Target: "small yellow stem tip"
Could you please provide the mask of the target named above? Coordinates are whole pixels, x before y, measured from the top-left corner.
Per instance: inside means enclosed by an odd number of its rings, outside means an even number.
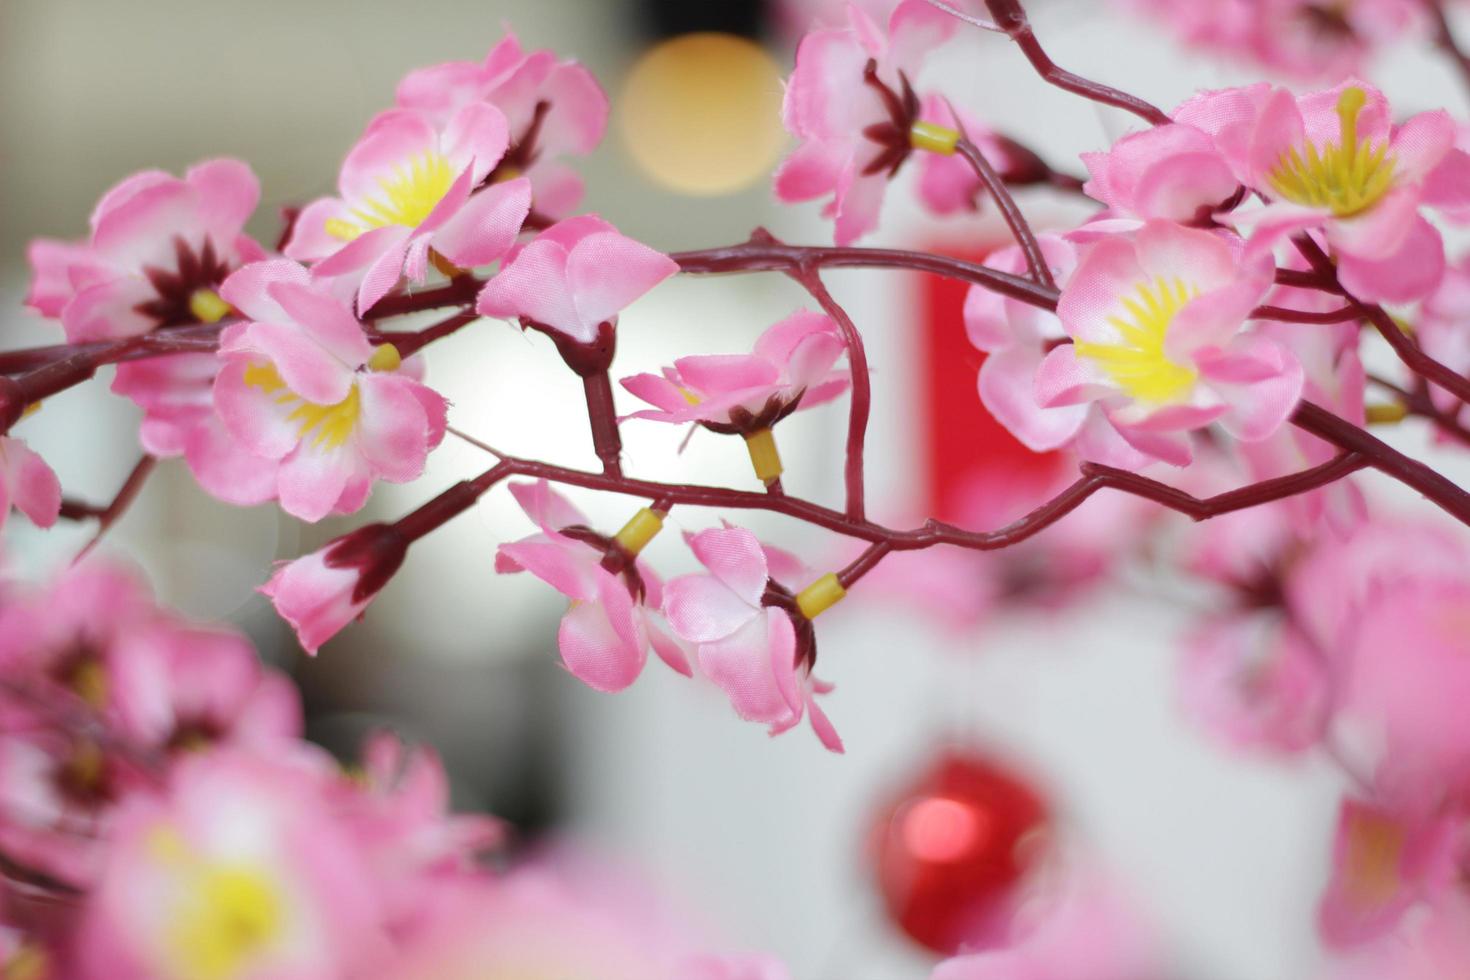
[[[398,370],[402,363],[400,354],[392,344],[381,344],[374,349],[367,363],[368,368],[375,372],[390,372]]]
[[[772,430],[767,428],[745,435],[748,450],[755,473],[762,482],[768,486],[775,482],[783,474],[783,468]]]
[[[218,293],[210,289],[199,289],[191,294],[189,301],[189,310],[200,323],[216,323],[232,312],[231,306],[221,298]]]
[[[646,506],[638,511],[615,536],[615,542],[627,555],[636,556],[662,529],[663,517]]]
[[[812,620],[844,598],[846,591],[834,573],[828,573],[810,584],[797,595],[796,600],[798,607],[805,618]]]
[[[914,149],[923,150],[943,155],[953,155],[956,151],[956,147],[961,134],[957,130],[922,121],[917,121],[911,126],[910,143]]]
[[[1365,413],[1366,421],[1370,424],[1394,424],[1402,421],[1408,414],[1408,410],[1405,405],[1397,403],[1385,403],[1381,404],[1370,404],[1365,407]]]

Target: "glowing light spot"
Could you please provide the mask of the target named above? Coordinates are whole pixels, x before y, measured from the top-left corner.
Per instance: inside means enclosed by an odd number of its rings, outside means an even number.
[[[937,863],[953,861],[977,850],[988,831],[983,815],[974,808],[953,799],[942,797],[932,797],[914,803],[901,818],[901,833],[906,847],[917,859]]]
[[[1359,87],[1349,87],[1342,92],[1337,105],[1341,138],[1320,148],[1308,141],[1300,150],[1293,148],[1285,152],[1269,175],[1270,186],[1283,198],[1300,205],[1329,208],[1337,217],[1348,217],[1368,209],[1387,193],[1392,184],[1395,166],[1394,158],[1389,155],[1387,141],[1376,146],[1357,136],[1357,119],[1366,101],[1366,93]]]
[[[168,944],[175,975],[196,980],[218,980],[239,975],[259,959],[280,933],[285,914],[279,892],[263,874],[242,865],[201,864],[188,870],[188,880],[170,922]]]
[[[329,235],[344,240],[351,240],[371,229],[392,225],[416,227],[426,219],[453,184],[457,174],[447,159],[433,150],[424,153],[395,168],[391,177],[379,177],[381,196],[367,199],[350,209],[356,221],[339,218],[327,219],[325,229]]]
[[[299,423],[297,438],[303,443],[315,432],[309,444],[310,449],[336,449],[344,444],[353,432],[360,414],[360,398],[357,384],[353,382],[346,397],[332,405],[321,405],[306,401],[288,389],[276,368],[268,363],[247,365],[243,378],[246,384],[260,388],[266,395],[274,395],[275,403],[282,406],[296,405],[286,417],[285,421]]]
[[[751,184],[769,171],[785,141],[780,123],[781,71],[773,59],[753,41],[718,33],[691,33],[665,41],[644,54],[627,77],[620,100],[620,125],[626,147],[638,166],[655,182],[684,194],[710,196],[731,193]]]
[[[189,299],[189,310],[200,323],[216,323],[232,312],[231,306],[220,297],[218,293],[210,289],[199,289],[192,293]]]
[[[1167,403],[1186,393],[1196,380],[1197,372],[1191,367],[1174,363],[1165,353],[1165,343],[1169,328],[1175,316],[1198,291],[1178,278],[1172,282],[1156,279],[1138,285],[1132,297],[1124,297],[1121,301],[1128,317],[1110,317],[1108,322],[1120,333],[1120,342],[1108,344],[1078,341],[1075,345],[1076,354],[1093,359],[1127,394],[1140,401],[1155,404]]]

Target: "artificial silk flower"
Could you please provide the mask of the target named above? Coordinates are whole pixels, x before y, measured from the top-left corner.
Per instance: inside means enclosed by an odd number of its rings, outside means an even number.
[[[1362,69],[1371,56],[1424,21],[1423,5],[1416,0],[1351,0],[1335,4],[1316,0],[1119,0],[1156,23],[1162,22],[1192,46],[1304,80],[1334,81]]]
[[[894,8],[885,29],[856,4],[848,7],[848,25],[838,29],[814,29],[801,40],[783,102],[783,125],[802,142],[776,171],[776,194],[782,201],[795,202],[832,196],[824,214],[834,218],[834,239],[839,246],[849,244],[876,227],[886,184],[911,151],[911,130],[919,115],[919,102],[910,84],[924,54],[950,36],[959,21],[923,0],[905,0]]]
[[[1132,230],[1148,219],[1164,219],[1187,224],[1207,224],[1213,212],[1237,193],[1239,183],[1209,134],[1188,124],[1173,123],[1130,134],[1117,141],[1107,152],[1081,154],[1090,176],[1083,191],[1108,207],[1106,220],[1089,222],[1084,228],[1096,231]]]
[[[1151,220],[1132,237],[1111,236],[1089,246],[1061,295],[1057,315],[1073,343],[1054,348],[1044,359],[1036,375],[1036,396],[1042,406],[1090,405],[1092,420],[1103,419],[1137,452],[1176,465],[1187,465],[1192,457],[1187,432],[1215,423],[1245,442],[1270,436],[1295,409],[1303,383],[1301,367],[1287,349],[1265,336],[1242,332],[1247,318],[1270,284],[1271,268],[1217,234]],[[1108,454],[1079,440],[1076,448],[1086,456],[1106,460]]]
[[[359,528],[311,554],[281,564],[260,591],[270,599],[279,614],[292,626],[304,651],[314,656],[320,646],[351,622],[361,617],[380,589],[400,567],[409,543],[394,526],[376,523]]]
[[[1045,172],[1044,165],[1025,149],[993,131],[974,116],[960,109],[958,120],[949,102],[939,95],[928,95],[922,100],[921,113],[923,120],[945,129],[961,132],[971,140],[1004,181],[1013,184],[1024,184],[1041,178]],[[918,162],[918,199],[933,213],[941,216],[978,210],[985,192],[980,179],[969,162],[958,154],[921,153]]]
[[[38,527],[51,527],[59,514],[61,502],[61,490],[59,481],[54,472],[39,455],[29,448],[23,440],[0,436],[0,529],[4,526],[12,507],[20,511]]]
[[[529,572],[572,600],[558,630],[558,645],[564,665],[576,677],[597,690],[611,692],[625,689],[642,673],[649,647],[672,669],[687,676],[691,671],[682,648],[664,631],[659,614],[664,589],[657,575],[634,556],[649,539],[637,531],[608,538],[593,532],[586,518],[544,480],[531,484],[510,484],[511,493],[541,531],[519,541],[501,545],[496,556],[497,573]],[[656,533],[661,520],[650,511],[639,527]]]
[[[103,876],[84,909],[75,976],[112,980],[310,977],[350,975],[380,961],[388,946],[378,927],[378,894],[364,852],[325,804],[326,790],[335,778],[332,761],[299,745],[296,752],[265,756],[223,751],[184,758],[172,772],[162,793],[129,797],[117,817]]]
[[[390,109],[374,118],[344,160],[339,176],[339,197],[317,199],[301,211],[284,251],[289,257],[312,264],[315,275],[355,286],[358,312],[365,313],[405,277],[423,283],[432,263],[451,271],[494,263],[512,247],[531,205],[530,183],[522,177],[480,187],[505,154],[508,143],[507,121],[501,110],[482,102],[465,105],[440,125],[429,114],[411,109]]]
[[[316,521],[330,513],[351,513],[362,506],[375,478],[404,483],[421,475],[429,451],[443,440],[446,400],[416,380],[417,364],[402,361],[391,344],[374,348],[350,309],[313,281],[305,269],[291,261],[278,260],[250,265],[227,280],[221,294],[246,320],[223,331],[219,351],[222,365],[214,387],[215,404],[227,429],[250,453],[279,463],[275,479],[282,509],[304,520]]]
[[[1348,798],[1341,804],[1333,848],[1331,877],[1320,902],[1318,920],[1322,937],[1333,946],[1358,945],[1391,931],[1413,905],[1434,900],[1454,886],[1459,832],[1453,817],[1406,809],[1394,810],[1379,804]]]
[[[798,585],[811,577],[804,565],[786,553],[763,546],[750,531],[735,526],[707,530],[687,537],[691,549],[710,574],[691,574],[671,580],[665,588],[664,612],[676,635],[696,646],[700,670],[725,692],[739,717],[768,725],[772,736],[796,726],[805,713],[821,743],[831,751],[842,752],[842,743],[829,719],[815,701],[815,695],[830,692],[831,686],[811,676],[812,645],[809,620],[801,616],[803,642],[800,650],[794,617],[802,614],[764,603],[774,570]]]
[[[1465,256],[1448,267],[1439,288],[1421,304],[1418,316],[1414,323],[1416,338],[1426,354],[1460,374],[1470,373],[1470,331],[1464,330],[1464,324],[1470,321],[1470,256]],[[1436,407],[1448,416],[1463,421],[1470,413],[1456,396],[1434,385],[1429,385],[1429,394]],[[1445,443],[1453,440],[1435,428],[1437,438]]]
[[[1387,101],[1376,87],[1351,79],[1331,89],[1297,97],[1285,89],[1255,90],[1250,98],[1235,98],[1229,93],[1207,93],[1181,107],[1175,115],[1212,131],[1230,130],[1231,136],[1215,140],[1240,181],[1273,202],[1263,207],[1233,211],[1228,219],[1268,244],[1284,234],[1318,232],[1336,262],[1341,283],[1357,297],[1371,301],[1406,302],[1422,298],[1438,286],[1445,264],[1441,235],[1420,213],[1425,206],[1460,214],[1470,203],[1470,157],[1455,147],[1455,122],[1443,111],[1420,113],[1395,126]]]
[[[828,402],[846,390],[850,383],[847,370],[833,368],[846,346],[835,323],[826,315],[800,310],[764,331],[749,355],[694,355],[678,359],[660,375],[645,373],[622,379],[623,387],[655,408],[631,413],[629,417],[676,423],[698,422],[716,431],[748,432],[768,427],[800,408],[808,408]]]
[[[623,235],[596,215],[584,215],[557,222],[516,252],[480,293],[476,309],[485,316],[520,320],[524,325],[536,327],[575,345],[597,345],[603,327],[615,323],[618,313],[679,269],[671,258]]]
[[[1060,448],[1074,440],[1090,412],[1085,404],[1043,407],[1036,398],[1034,379],[1048,349],[1067,336],[1056,314],[973,285],[967,292],[962,313],[970,343],[988,355],[979,369],[978,384],[980,399],[989,413],[1030,450],[1042,452]],[[1057,283],[1065,286],[1076,267],[1076,245],[1058,236],[1045,233],[1037,238],[1043,256]],[[986,265],[1004,272],[1025,275],[1028,266],[1019,246],[1002,249],[987,258]]]
[[[524,51],[515,35],[509,32],[480,62],[450,62],[411,71],[398,85],[396,101],[401,107],[423,111],[441,125],[463,106],[483,102],[498,108],[507,119],[510,146],[489,179],[492,183],[524,175],[530,180],[537,214],[554,218],[562,217],[574,208],[583,194],[582,180],[558,159],[566,155],[584,155],[596,148],[604,134],[609,111],[608,99],[589,70],[573,60],[560,60],[549,50]]]
[[[139,335],[158,329],[219,321],[230,311],[217,292],[221,284],[237,267],[264,257],[263,249],[242,232],[259,199],[259,182],[246,164],[223,158],[196,165],[181,179],[153,169],[133,175],[106,192],[92,213],[90,239],[73,245],[39,238],[28,249],[34,276],[26,303],[47,317],[60,317],[68,340],[75,343]]]

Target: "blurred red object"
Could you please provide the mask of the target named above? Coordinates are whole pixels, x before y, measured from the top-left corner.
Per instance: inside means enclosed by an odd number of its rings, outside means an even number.
[[[891,920],[912,939],[934,951],[946,955],[991,944],[1004,938],[1020,884],[1043,850],[1049,818],[1047,805],[1025,777],[988,757],[966,748],[946,748],[923,775],[881,810],[871,834],[871,850],[879,888]]]
[[[986,356],[969,342],[963,318],[964,299],[969,287],[967,283],[936,276],[917,276],[915,284],[920,300],[923,345],[918,390],[924,396],[920,431],[926,433],[927,513],[945,520],[965,520],[972,503],[971,497],[979,473],[998,471],[1041,478],[1052,476],[1062,463],[1058,453],[1034,453],[1014,438],[980,403],[977,387],[978,371]],[[978,263],[983,261],[989,249],[957,249],[942,242],[924,242],[923,249]]]

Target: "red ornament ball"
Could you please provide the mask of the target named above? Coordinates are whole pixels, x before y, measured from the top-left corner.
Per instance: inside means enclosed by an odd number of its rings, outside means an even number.
[[[1003,938],[1021,881],[1043,851],[1049,819],[1046,803],[1024,777],[992,759],[971,750],[953,748],[942,753],[931,767],[881,811],[871,833],[871,850],[878,884],[890,918],[903,932],[923,946],[944,955],[984,946]]]

